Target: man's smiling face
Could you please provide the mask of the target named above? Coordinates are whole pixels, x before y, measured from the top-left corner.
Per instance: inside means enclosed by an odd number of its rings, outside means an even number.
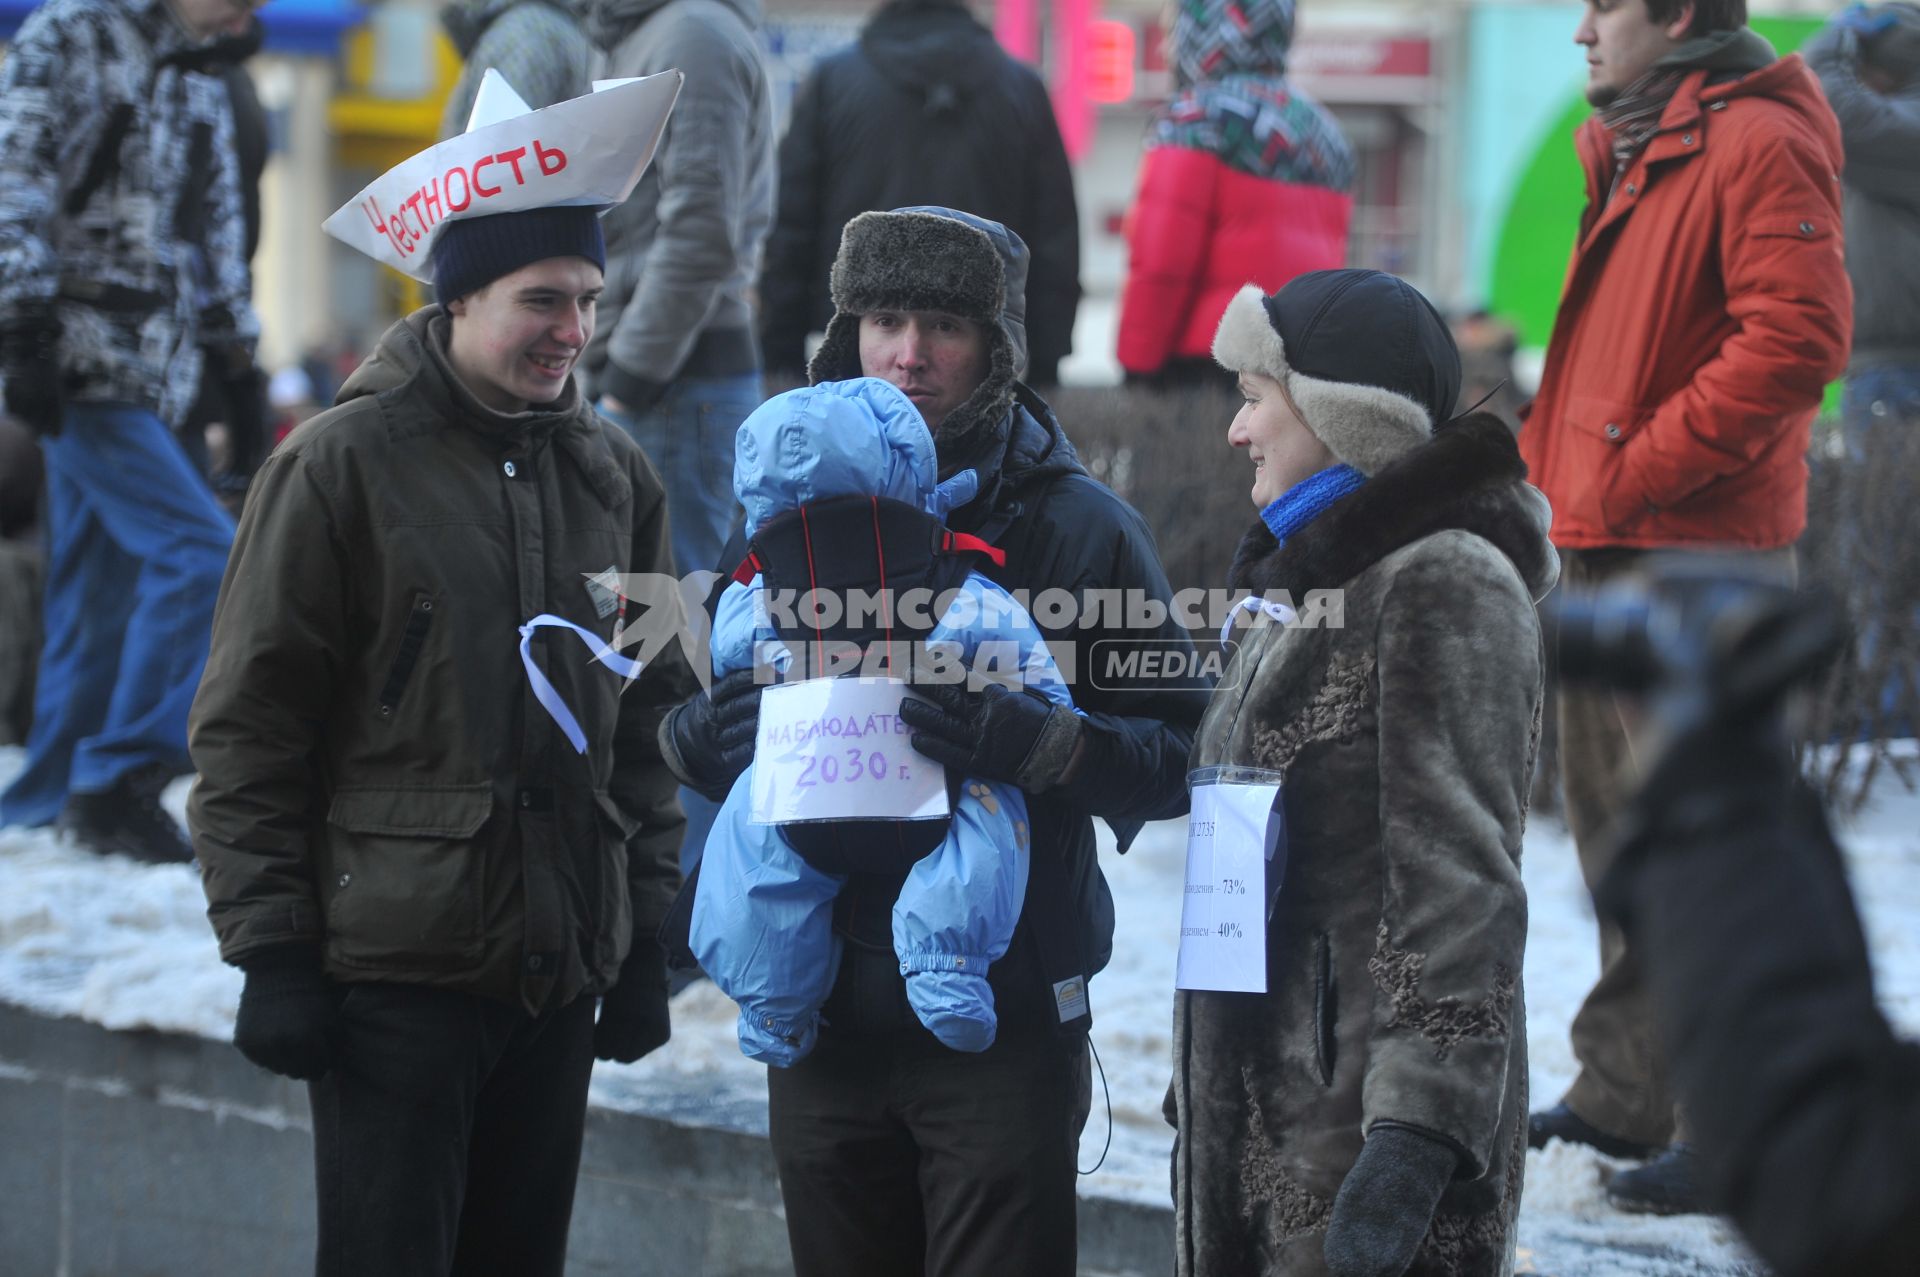
[[[549,404],[562,396],[575,363],[594,332],[597,301],[603,288],[602,268],[583,257],[554,257],[531,263],[446,306],[452,319],[448,358],[468,389],[484,404],[506,414],[524,411],[530,406]]]

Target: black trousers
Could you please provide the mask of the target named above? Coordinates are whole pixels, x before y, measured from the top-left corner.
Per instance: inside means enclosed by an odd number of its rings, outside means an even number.
[[[341,1011],[340,1052],[334,1069],[310,1086],[316,1160],[319,1277],[478,1277],[483,1274],[560,1277],[564,1264],[592,1062],[593,997],[530,1017],[521,1008],[466,993],[397,984],[351,985]]]
[[[769,1069],[770,1138],[782,1188],[796,1277],[1073,1277],[1077,1255],[1076,1149],[1091,1104],[1087,1043],[1042,1030],[1003,1035],[988,1051],[976,1055],[954,1052],[917,1027],[894,1035],[853,1038],[823,1033],[815,1052],[790,1069]]]

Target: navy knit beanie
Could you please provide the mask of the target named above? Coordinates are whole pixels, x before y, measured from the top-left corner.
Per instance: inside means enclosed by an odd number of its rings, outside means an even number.
[[[549,258],[576,256],[589,260],[605,271],[605,244],[596,207],[584,206],[547,207],[453,221],[445,225],[432,251],[435,295],[443,307],[526,265]]]

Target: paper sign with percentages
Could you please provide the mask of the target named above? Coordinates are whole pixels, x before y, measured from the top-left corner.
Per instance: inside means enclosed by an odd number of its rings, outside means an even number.
[[[751,797],[751,819],[756,825],[844,819],[929,819],[949,814],[944,767],[911,750],[909,729],[898,714],[907,685],[899,680],[876,678],[820,678],[766,689],[761,698]]]
[[[1193,788],[1176,981],[1177,989],[1267,992],[1266,932],[1268,831],[1280,784],[1203,784]]]

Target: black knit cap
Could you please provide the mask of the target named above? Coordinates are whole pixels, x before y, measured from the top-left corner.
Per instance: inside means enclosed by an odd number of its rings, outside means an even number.
[[[605,246],[597,209],[592,206],[563,206],[540,208],[447,222],[432,250],[435,296],[443,307],[528,264],[556,257],[582,257],[605,269]]]
[[[1326,381],[1370,385],[1404,396],[1425,408],[1435,427],[1450,420],[1461,390],[1462,368],[1456,344],[1444,319],[1423,294],[1402,279],[1379,271],[1350,268],[1312,272],[1297,277],[1263,302],[1270,322],[1284,343],[1287,361],[1295,372]]]

